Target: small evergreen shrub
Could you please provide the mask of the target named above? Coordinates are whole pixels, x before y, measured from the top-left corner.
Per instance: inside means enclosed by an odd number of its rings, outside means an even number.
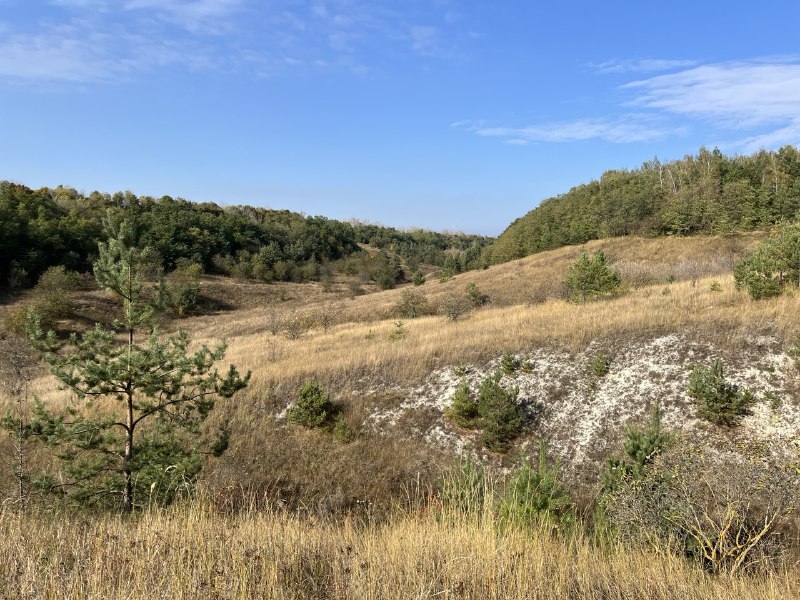
[[[412,274],[412,282],[414,286],[419,286],[423,285],[426,281],[425,277],[422,274],[418,269]]]
[[[587,366],[588,372],[593,376],[598,379],[603,377],[610,371],[611,359],[602,351],[594,355],[594,356],[589,362]]]
[[[718,425],[732,426],[736,424],[741,417],[749,413],[749,409],[755,401],[753,394],[748,390],[740,387],[725,380],[721,361],[717,358],[710,367],[696,367],[691,374],[689,384],[688,395],[696,401],[698,416]]]
[[[670,447],[674,441],[674,435],[662,428],[660,407],[656,406],[653,410],[649,423],[643,428],[633,425],[627,427],[625,440],[623,444],[621,457],[610,456],[606,459],[605,468],[601,476],[604,491],[608,493],[613,492],[623,480],[628,481],[641,479],[644,475],[647,467],[651,464],[662,451]]]
[[[391,333],[389,334],[388,339],[393,342],[403,340],[407,335],[407,330],[405,329],[405,325],[403,321],[396,321],[393,329]]]
[[[475,428],[477,419],[479,417],[477,401],[472,398],[469,386],[466,380],[462,379],[457,388],[454,394],[450,408],[446,410],[445,414],[461,427],[469,429]]]
[[[505,526],[527,528],[541,524],[550,524],[557,530],[568,530],[574,524],[575,516],[574,504],[561,480],[560,474],[561,466],[560,460],[551,466],[547,462],[545,442],[541,442],[537,462],[533,465],[528,457],[523,457],[522,462],[508,482],[498,508],[498,515],[500,523]]]
[[[520,362],[518,358],[510,352],[505,352],[501,358],[500,367],[504,375],[513,376],[520,367]]]
[[[298,393],[298,401],[294,406],[288,409],[286,415],[288,420],[308,428],[325,427],[338,413],[337,408],[315,380],[310,379]]]
[[[344,444],[350,443],[355,437],[355,432],[347,422],[343,414],[339,413],[336,417],[332,432],[334,437],[339,441]]]
[[[520,408],[516,402],[518,394],[518,388],[506,389],[500,385],[501,373],[497,372],[483,381],[479,390],[477,402],[479,417],[479,424],[482,431],[481,440],[482,445],[493,452],[506,452],[512,440],[518,436],[522,429],[523,420]]]
[[[571,301],[579,303],[609,295],[616,291],[621,286],[621,278],[619,272],[611,268],[607,263],[607,259],[602,250],[599,250],[590,258],[586,251],[582,252],[578,259],[570,267],[566,277],[563,282],[569,292],[569,297]]]

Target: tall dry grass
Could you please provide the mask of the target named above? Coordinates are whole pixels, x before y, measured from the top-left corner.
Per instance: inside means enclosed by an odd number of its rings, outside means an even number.
[[[154,510],[130,517],[0,513],[0,594],[4,598],[107,600],[116,599],[329,599],[377,600],[425,598],[502,599],[631,599],[764,600],[800,597],[800,579],[796,570],[758,577],[714,578],[681,559],[618,546],[599,548],[579,535],[557,538],[543,530],[511,530],[501,533],[486,521],[437,519],[434,511],[400,515],[383,525],[320,521],[279,513],[246,512],[233,516],[215,512],[209,504],[195,503],[164,510]]]
[[[326,332],[319,330],[309,332],[297,340],[286,340],[258,330],[259,315],[251,315],[213,327],[214,335],[233,339],[228,358],[244,369],[252,369],[254,374],[249,393],[264,394],[270,385],[282,381],[295,385],[307,377],[318,377],[341,390],[352,389],[360,381],[373,381],[408,385],[418,380],[437,367],[465,363],[476,363],[497,357],[505,351],[518,352],[541,346],[553,346],[575,351],[592,341],[628,339],[672,333],[683,333],[718,344],[732,351],[748,343],[753,335],[772,335],[787,342],[800,328],[799,294],[754,302],[744,292],[736,291],[730,275],[638,288],[611,300],[578,305],[559,300],[549,300],[541,303],[482,308],[462,320],[451,322],[437,315],[405,321],[406,338],[398,341],[390,340],[396,317],[364,323],[350,322],[338,325]],[[712,291],[713,283],[718,283],[722,291]]]

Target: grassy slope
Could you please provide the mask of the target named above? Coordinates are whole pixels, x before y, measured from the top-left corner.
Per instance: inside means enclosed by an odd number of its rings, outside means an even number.
[[[432,279],[424,285],[352,297],[343,281],[326,290],[319,284],[246,284],[216,279],[205,282],[205,293],[227,303],[232,310],[180,321],[198,342],[212,342],[224,336],[230,345],[227,360],[254,372],[250,387],[232,400],[220,402],[209,423],[211,429],[230,423],[231,449],[204,472],[208,486],[239,494],[243,485],[291,502],[318,503],[327,508],[345,508],[359,501],[388,502],[402,494],[407,481],[419,478],[430,482],[449,460],[447,450],[422,443],[415,433],[426,428],[426,421],[442,416],[428,406],[416,411],[398,427],[382,431],[374,425],[374,413],[392,411],[405,402],[433,371],[460,364],[484,365],[506,351],[525,352],[541,347],[573,356],[588,349],[670,334],[713,345],[731,355],[748,348],[753,336],[768,336],[782,344],[800,330],[797,294],[755,303],[734,288],[729,268],[735,258],[764,235],[753,234],[729,237],[654,238],[617,238],[546,252],[484,270],[462,274],[444,283]],[[583,248],[592,251],[602,247],[631,284],[650,283],[607,301],[578,306],[562,301],[561,278]],[[344,409],[347,422],[358,433],[353,444],[342,444],[327,434],[287,426],[281,414],[305,380],[315,376]],[[473,281],[492,302],[463,319],[452,323],[437,315],[406,321],[407,337],[395,343],[389,339],[397,320],[394,307],[407,288],[422,294],[434,304],[450,293],[460,293]],[[327,331],[315,324],[297,340],[272,334],[273,322],[289,316],[311,322],[326,310],[334,316],[334,323]],[[44,377],[34,383],[34,391],[45,397],[57,397],[50,378]],[[722,292],[710,291],[714,280],[720,283]]]
[[[213,501],[145,514],[133,522],[114,516],[86,520],[78,516],[19,517],[0,509],[0,596],[79,598],[251,598],[422,598],[791,598],[800,595],[800,581],[792,571],[755,579],[713,579],[677,558],[655,556],[621,548],[601,551],[582,538],[558,539],[547,533],[498,535],[490,526],[467,522],[447,526],[428,512],[396,515],[383,526],[358,527],[348,520],[339,524],[278,514],[217,512],[213,507],[263,498],[332,511],[375,503],[372,511],[406,498],[410,481],[423,486],[443,470],[451,456],[420,442],[410,429],[378,433],[369,426],[371,411],[392,408],[407,398],[409,388],[424,382],[431,371],[462,363],[477,364],[495,359],[505,350],[562,349],[568,357],[595,345],[676,333],[712,343],[732,354],[746,350],[753,336],[769,336],[784,344],[800,327],[797,294],[757,303],[733,289],[730,262],[760,237],[615,239],[585,245],[589,251],[602,247],[630,281],[651,282],[612,300],[577,307],[561,300],[560,279],[583,247],[565,248],[413,289],[433,302],[474,282],[492,303],[454,324],[436,315],[407,321],[408,338],[394,343],[388,339],[396,318],[392,312],[404,289],[351,297],[344,281],[325,292],[320,285],[263,285],[206,280],[204,293],[225,300],[231,310],[181,321],[200,342],[227,337],[230,361],[254,371],[251,387],[238,398],[220,403],[212,415],[211,428],[229,419],[232,446],[223,458],[210,463],[203,477]],[[279,416],[304,378],[317,376],[343,406],[349,422],[360,431],[354,443],[342,444],[327,434],[288,427]],[[294,341],[271,333],[273,307],[276,315],[313,315],[333,309],[336,323],[327,331],[316,325]],[[57,399],[50,378],[41,377],[33,385],[42,396]],[[713,281],[721,283],[722,292],[711,292]]]

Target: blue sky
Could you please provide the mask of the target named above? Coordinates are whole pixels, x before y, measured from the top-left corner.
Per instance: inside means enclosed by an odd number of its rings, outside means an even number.
[[[130,190],[137,194],[284,208],[341,219],[356,218],[394,226],[457,230],[495,235],[543,199],[600,176],[607,169],[637,166],[655,156],[668,161],[697,151],[701,144],[735,154],[800,142],[800,48],[797,44],[798,1],[763,2],[503,1],[215,0],[0,0],[0,177],[34,187],[64,184],[85,192]]]

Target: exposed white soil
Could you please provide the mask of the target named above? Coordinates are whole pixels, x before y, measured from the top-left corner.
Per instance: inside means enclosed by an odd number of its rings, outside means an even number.
[[[602,347],[594,343],[575,354],[551,348],[537,348],[515,356],[522,362],[528,361],[529,371],[503,377],[502,385],[519,387],[518,400],[528,414],[528,424],[520,442],[525,446],[542,439],[548,440],[550,453],[563,458],[566,465],[578,471],[593,470],[605,455],[619,448],[627,425],[646,422],[655,404],[661,405],[663,425],[673,430],[691,433],[694,439],[701,440],[719,435],[756,439],[769,439],[771,445],[792,448],[800,434],[800,407],[795,396],[799,375],[793,360],[786,356],[776,339],[760,336],[748,341],[747,348],[729,356],[710,343],[692,339],[687,334],[672,334],[655,338],[622,342]],[[392,389],[392,396],[398,398],[395,405],[375,411],[371,416],[372,426],[379,431],[388,431],[404,422],[415,422],[413,431],[432,445],[456,452],[477,444],[477,434],[455,426],[444,414],[461,379],[453,365],[432,371],[422,385],[411,389]],[[708,365],[716,358],[722,358],[727,380],[752,390],[758,400],[751,413],[732,429],[719,428],[696,418],[694,402],[686,395],[690,373],[694,365]],[[474,394],[483,379],[499,368],[498,358],[481,365],[468,365],[464,376]],[[600,351],[611,359],[608,373],[598,378],[587,366]],[[377,394],[386,391],[374,389],[365,392]]]

